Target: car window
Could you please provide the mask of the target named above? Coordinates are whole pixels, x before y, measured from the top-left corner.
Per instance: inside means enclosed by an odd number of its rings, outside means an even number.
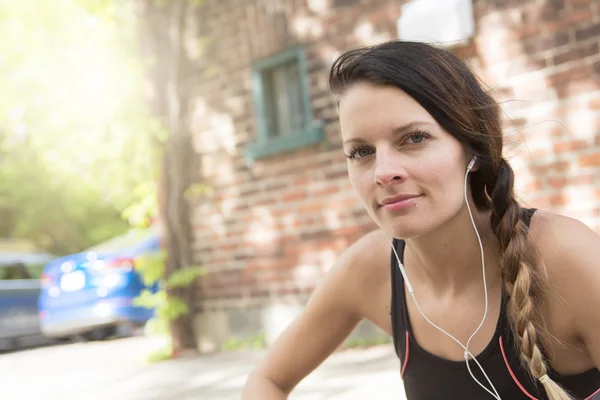
[[[44,269],[45,265],[46,264],[32,264],[26,266],[27,271],[31,279],[40,279]]]
[[[18,264],[14,264],[2,266],[0,268],[0,280],[11,280],[28,279],[32,279],[32,277],[25,265],[20,263]]]

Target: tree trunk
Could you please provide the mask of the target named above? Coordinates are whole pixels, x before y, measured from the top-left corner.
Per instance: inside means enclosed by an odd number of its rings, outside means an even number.
[[[183,50],[183,35],[185,28],[185,16],[188,0],[170,0],[163,5],[157,5],[156,0],[139,0],[140,12],[140,34],[143,53],[153,60],[149,73],[151,78],[154,93],[150,102],[154,115],[160,117],[168,133],[166,141],[161,143],[161,168],[158,188],[159,217],[162,228],[162,243],[167,251],[166,272],[167,277],[179,269],[189,267],[191,263],[191,230],[188,205],[184,195],[191,182],[191,173],[193,154],[189,129],[186,123],[188,95],[182,81],[187,64]],[[179,355],[182,351],[197,350],[197,343],[193,321],[194,317],[193,299],[194,283],[188,287],[168,290],[168,297],[176,296],[183,300],[189,308],[189,313],[171,322],[171,332],[174,352]]]

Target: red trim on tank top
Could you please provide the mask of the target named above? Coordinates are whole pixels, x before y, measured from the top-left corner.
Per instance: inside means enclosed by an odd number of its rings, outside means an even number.
[[[405,372],[407,365],[409,357],[410,349],[409,332],[407,331],[409,330],[405,331],[405,344],[406,342],[405,351],[405,357],[401,372],[401,376],[403,376]]]
[[[507,359],[503,344],[502,336],[500,336],[499,341],[500,346],[502,355],[506,366],[512,378],[521,391],[528,397],[533,400],[538,400],[538,399],[534,397],[529,393],[526,390],[521,384],[515,375],[510,366]]]
[[[525,395],[527,395],[530,399],[535,400],[539,400],[537,399],[527,392],[517,379],[509,365],[504,349],[502,338],[502,335],[499,340],[502,354],[504,360],[507,368],[511,376],[517,385]],[[587,397],[583,400],[592,400],[593,396],[600,393],[600,388]]]
[[[589,396],[584,399],[587,400],[591,400],[593,397],[594,396],[599,393],[600,393],[600,388],[597,390]]]

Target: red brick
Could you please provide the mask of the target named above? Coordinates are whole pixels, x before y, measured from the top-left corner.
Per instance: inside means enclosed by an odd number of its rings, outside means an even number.
[[[558,15],[566,9],[566,6],[567,0],[547,0],[543,3],[545,3],[544,7],[546,10],[546,12],[550,12],[554,14]]]
[[[569,180],[565,177],[557,177],[555,178],[550,178],[548,181],[549,186],[553,189],[560,189],[566,186]]]
[[[545,58],[536,58],[532,59],[520,60],[510,65],[507,71],[508,75],[516,75],[538,70],[543,69],[547,66],[547,62]]]
[[[549,173],[561,173],[565,172],[569,169],[570,163],[566,161],[555,161],[555,162],[533,165],[530,166],[530,169],[533,174],[537,176],[543,176]]]
[[[548,87],[554,87],[570,83],[574,81],[585,79],[591,76],[591,72],[588,66],[583,65],[581,66],[576,66],[563,71],[558,72],[547,76],[546,81]]]
[[[585,8],[570,13],[566,15],[555,16],[545,24],[545,26],[548,32],[557,32],[564,31],[571,27],[593,21],[594,17],[593,9],[589,8]]]
[[[583,175],[579,176],[576,176],[569,181],[577,185],[588,185],[593,184],[596,180],[595,176],[593,175]]]
[[[317,211],[322,211],[324,208],[324,204],[321,202],[312,202],[314,203],[310,203],[304,204],[298,207],[297,211],[300,213],[309,213]]]
[[[548,197],[548,199],[550,206],[554,207],[567,205],[569,202],[569,200],[567,196],[563,194],[556,194],[558,195],[553,195]]]
[[[533,54],[563,46],[569,43],[569,36],[568,32],[560,31],[561,32],[556,32],[544,37],[534,37],[523,41],[523,45],[524,49],[527,54]]]
[[[541,190],[542,189],[542,185],[539,180],[534,180],[536,181],[529,182],[529,183],[525,185],[524,190],[527,192],[536,192]]]
[[[543,158],[549,155],[549,152],[546,147],[536,147],[532,148],[529,148],[528,151],[529,155],[534,159],[538,159]]]
[[[535,205],[535,207],[543,209],[548,209],[552,207],[549,200],[548,196],[540,195],[533,195],[530,200],[530,204]]]
[[[284,193],[282,196],[282,200],[285,202],[290,202],[305,199],[306,197],[306,193],[304,192],[294,192],[290,193]]]
[[[585,140],[574,140],[572,141],[555,143],[553,147],[554,151],[558,153],[575,151],[584,149],[589,147],[589,142]]]
[[[519,40],[523,40],[529,38],[535,37],[539,37],[541,34],[540,26],[537,24],[527,24],[527,25],[520,26],[522,27],[516,33]]]
[[[575,30],[575,39],[578,41],[582,41],[596,37],[600,36],[600,23],[595,23],[588,26],[582,27]]]
[[[595,0],[569,0],[569,2],[573,8],[589,7],[592,3]]]
[[[600,80],[585,79],[583,80],[575,81],[568,83],[563,84],[555,86],[556,93],[559,99],[567,98],[576,96],[581,94],[588,93],[600,89]]]
[[[567,62],[580,60],[584,58],[598,54],[600,51],[599,42],[594,42],[594,43],[582,45],[576,47],[572,47],[560,52],[553,56],[552,60],[554,65],[559,65],[563,64]]]
[[[340,192],[340,187],[338,186],[332,185],[314,191],[313,190],[312,195],[317,196],[325,196],[338,193]]]
[[[567,21],[571,24],[578,24],[582,23],[586,21],[592,22],[594,18],[593,10],[590,5],[587,7],[578,9],[568,14]]]
[[[592,65],[592,69],[594,73],[595,74],[599,76],[600,76],[600,61],[597,61]]]
[[[593,153],[588,155],[580,156],[578,159],[578,163],[579,167],[583,168],[588,167],[596,167],[600,166],[600,152],[596,152],[598,153]]]
[[[600,97],[597,98],[591,99],[590,99],[588,103],[588,108],[592,110],[600,110]]]

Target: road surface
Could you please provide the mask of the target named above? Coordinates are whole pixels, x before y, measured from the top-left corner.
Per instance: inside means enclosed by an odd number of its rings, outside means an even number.
[[[150,352],[164,345],[164,339],[138,337],[100,342],[79,343],[37,348],[8,353],[0,354],[0,400],[12,399],[109,400],[181,400],[191,399],[212,400],[239,400],[241,389],[249,372],[264,354],[260,351],[229,352],[150,364],[145,361]],[[399,375],[399,364],[392,347],[388,345],[364,350],[351,350],[334,354],[320,367],[302,382],[289,398],[293,400],[353,400],[375,398],[379,400],[401,400],[405,399]]]

